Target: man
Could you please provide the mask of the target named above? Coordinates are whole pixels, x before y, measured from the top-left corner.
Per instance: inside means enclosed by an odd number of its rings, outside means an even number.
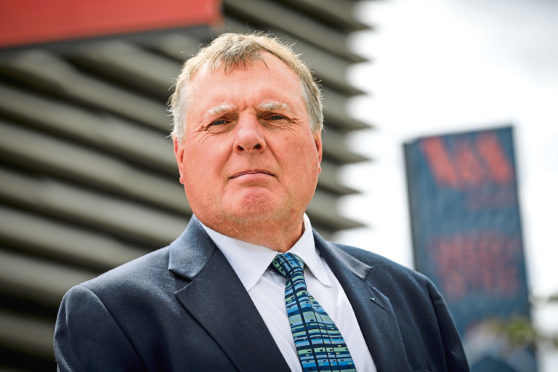
[[[258,35],[223,34],[186,63],[180,75],[170,104],[174,119],[173,142],[180,178],[194,215],[184,233],[168,246],[124,265],[69,290],[62,302],[55,330],[55,351],[60,370],[288,371],[315,370],[404,371],[468,371],[463,350],[446,306],[431,282],[423,276],[367,251],[324,241],[312,228],[305,211],[316,189],[322,155],[321,131],[323,118],[319,90],[306,66],[286,47],[274,39]]]

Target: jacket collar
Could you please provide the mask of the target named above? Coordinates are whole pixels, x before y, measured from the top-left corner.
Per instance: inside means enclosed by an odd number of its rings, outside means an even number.
[[[182,234],[174,241],[169,245],[169,262],[168,269],[172,272],[191,280],[202,270],[217,249],[212,241],[206,233],[196,216],[192,215],[189,224]]]
[[[169,271],[190,280],[184,287],[175,292],[177,298],[185,309],[213,337],[239,371],[251,372],[267,370],[278,371],[290,371],[288,366],[259,313],[238,277],[222,253],[214,244],[206,233],[196,217],[192,218],[184,233],[169,246]]]
[[[176,292],[176,296],[183,306],[214,338],[240,371],[254,371],[269,370],[288,371],[289,369],[259,313],[238,277],[226,259],[209,237],[194,215],[186,229],[169,247],[169,270],[189,280],[187,284]],[[325,240],[314,230],[314,240],[317,248],[341,284],[352,306],[378,371],[408,371],[408,364],[400,330],[389,298],[374,286],[375,277],[381,274],[374,263],[366,264]]]
[[[374,286],[377,276],[382,274],[379,263],[366,264],[346,252],[323,239],[319,234],[315,233],[315,242],[322,255],[341,284],[352,306],[367,345],[378,371],[409,371],[409,366],[401,333],[392,305],[388,297]]]

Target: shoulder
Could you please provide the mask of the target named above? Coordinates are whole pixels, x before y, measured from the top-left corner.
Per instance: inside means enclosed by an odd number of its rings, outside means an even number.
[[[407,289],[411,291],[424,290],[429,291],[433,285],[429,278],[409,267],[404,266],[376,253],[356,247],[333,242],[329,242],[329,245],[350,256],[369,267],[369,274],[373,279],[376,286],[388,291],[394,288],[401,290]]]
[[[332,242],[328,242],[330,245],[343,252],[372,267],[381,267],[390,271],[413,274],[419,274],[412,269],[395,262],[383,256],[373,252],[360,248],[352,246],[339,243]]]
[[[168,266],[169,258],[169,248],[165,247],[147,254],[108,271],[71,289],[70,292],[78,287],[84,288],[102,299],[116,294],[125,296],[128,293],[140,292],[145,291],[152,292],[159,287],[164,286],[169,276]]]
[[[125,329],[129,332],[144,327],[141,323],[159,324],[160,320],[172,312],[176,305],[174,298],[174,293],[185,285],[184,281],[171,273],[168,269],[169,248],[163,248],[117,267],[92,279],[72,287],[64,296],[61,303],[57,323],[59,329],[67,328],[74,324],[74,329],[78,329],[76,324],[84,323],[83,328],[96,329],[96,323],[107,323],[107,334],[113,332],[113,328]],[[84,318],[93,320],[84,322]]]
[[[439,291],[431,280],[423,274],[395,262],[375,253],[354,247],[336,243],[329,243],[333,248],[351,257],[353,267],[357,264],[361,265],[359,272],[364,273],[362,277],[372,287],[387,296],[399,316],[406,317],[411,317],[422,314],[447,313],[446,305]]]
[[[58,313],[54,335],[54,350],[60,370],[118,370],[127,365],[130,370],[143,370],[142,362],[135,345],[142,336],[142,332],[150,335],[152,327],[162,324],[158,320],[162,315],[160,311],[168,297],[162,289],[170,283],[169,275],[163,273],[168,271],[168,249],[164,248],[143,256],[113,269],[97,277],[73,287],[64,295]]]

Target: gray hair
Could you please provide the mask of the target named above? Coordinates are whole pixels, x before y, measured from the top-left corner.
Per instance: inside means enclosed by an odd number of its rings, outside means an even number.
[[[186,61],[177,79],[174,91],[170,98],[169,110],[173,119],[173,129],[171,134],[181,140],[185,129],[188,94],[188,85],[197,71],[207,64],[213,69],[223,62],[225,71],[231,70],[237,67],[245,66],[253,61],[261,59],[261,53],[266,52],[272,54],[283,62],[301,79],[302,93],[307,110],[312,131],[317,132],[321,131],[323,127],[323,112],[321,98],[321,93],[308,68],[289,47],[273,37],[267,36],[260,33],[248,34],[224,33],[215,39],[207,46],[203,48],[194,56]]]

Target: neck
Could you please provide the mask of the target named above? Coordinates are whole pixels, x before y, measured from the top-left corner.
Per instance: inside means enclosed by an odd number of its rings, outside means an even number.
[[[298,240],[302,235],[304,231],[304,226],[303,217],[299,216],[297,219],[286,221],[264,221],[260,220],[254,221],[233,221],[229,220],[218,223],[207,223],[200,219],[200,221],[210,228],[224,235],[253,244],[267,247],[276,251],[284,253],[288,251]]]

